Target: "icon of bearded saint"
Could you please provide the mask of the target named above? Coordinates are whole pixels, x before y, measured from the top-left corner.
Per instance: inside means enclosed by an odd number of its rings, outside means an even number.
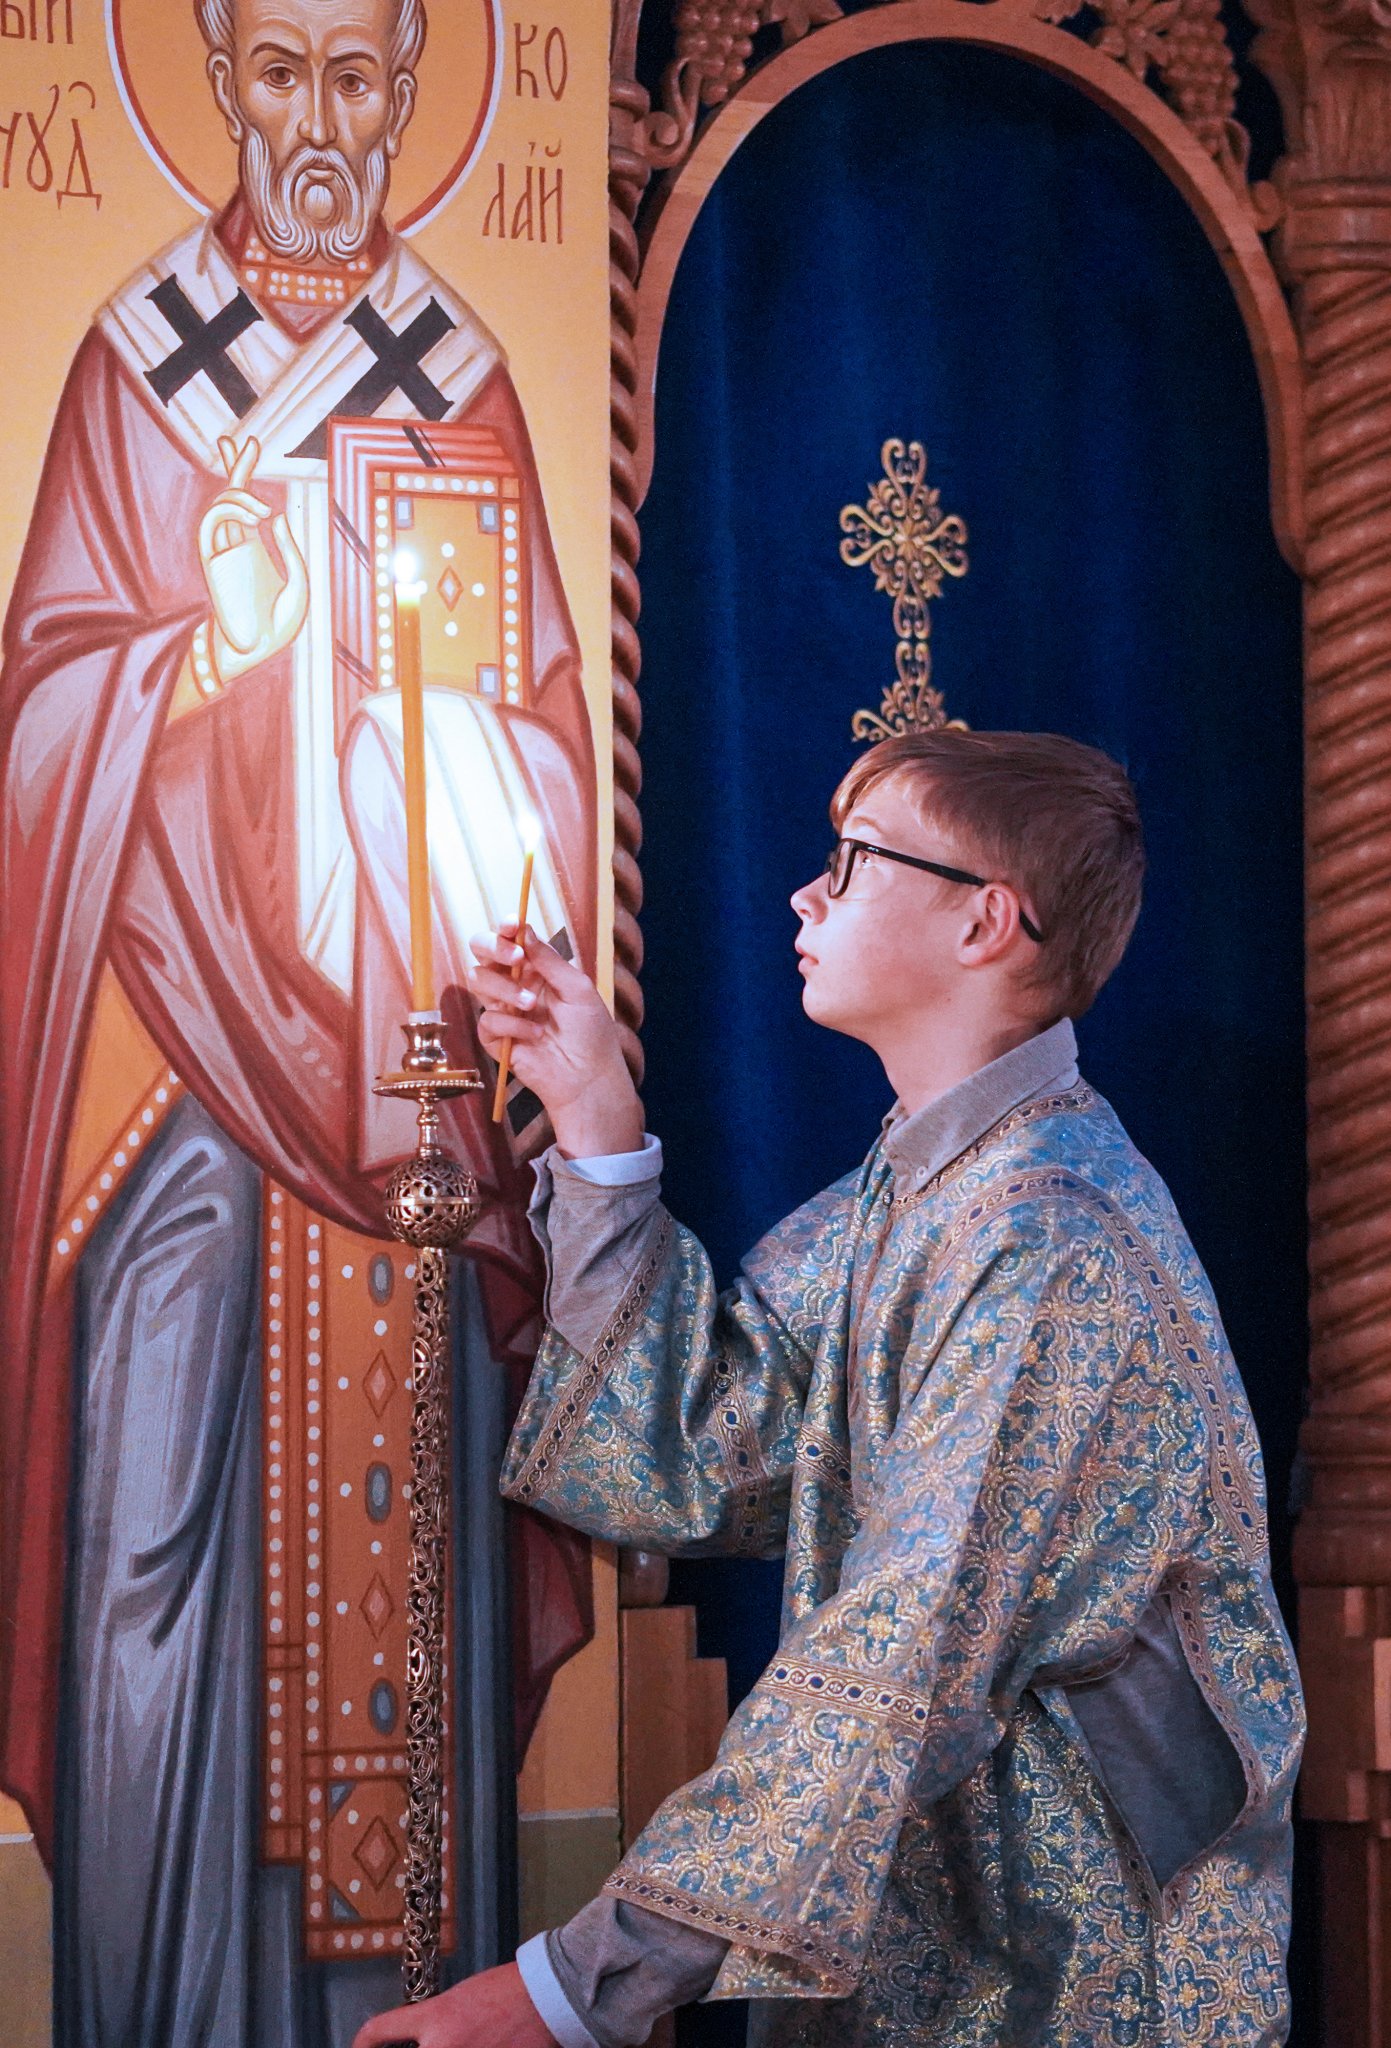
[[[409,1007],[398,696],[378,647],[372,516],[334,497],[360,447],[391,469],[392,533],[407,519],[441,559],[474,548],[471,586],[446,568],[425,663],[437,957],[454,1057],[478,1061],[462,973],[467,936],[509,914],[520,862],[511,823],[524,805],[542,820],[535,923],[593,967],[596,821],[593,756],[577,651],[523,417],[500,348],[460,296],[385,224],[382,205],[413,107],[426,23],[421,0],[195,0],[213,95],[240,152],[233,201],[164,251],[101,308],[64,388],[8,617],[0,682],[0,1049],[0,1191],[4,1212],[0,1438],[7,1509],[0,1640],[4,1773],[50,1846],[57,1743],[68,1782],[132,1778],[127,1807],[58,1833],[59,1870],[75,1917],[91,1911],[112,1850],[148,1863],[149,1897],[126,1886],[120,1981],[99,1996],[123,2042],[232,2041],[213,2008],[171,2016],[197,1974],[153,1953],[158,1864],[187,1890],[237,1889],[209,1863],[215,1831],[243,1835],[257,1741],[246,1631],[254,1642],[262,1200],[273,1182],[338,1224],[381,1237],[380,1184],[412,1140],[407,1107],[372,1097]],[[489,1126],[485,1096],[457,1105],[450,1141],[491,1197],[470,1248],[492,1347],[522,1378],[539,1302],[538,1254],[525,1224],[526,1144]],[[552,1670],[585,1636],[588,1577],[567,1531],[529,1519],[514,1532],[519,1714],[525,1732]],[[131,1090],[112,1067],[145,1044],[170,1082],[77,1242],[57,1209],[70,1133]],[[489,610],[497,652],[447,674],[463,594]],[[169,1785],[140,1780],[134,1757],[163,1750]],[[133,1705],[129,1727],[101,1718],[100,1689]],[[232,1924],[200,1934],[202,1953],[239,1936]],[[428,491],[455,493],[452,527]]]

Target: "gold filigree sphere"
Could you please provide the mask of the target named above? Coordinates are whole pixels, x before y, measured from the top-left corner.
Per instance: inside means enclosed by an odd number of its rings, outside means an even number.
[[[927,455],[924,444],[890,438],[881,449],[884,477],[871,487],[866,505],[847,505],[840,511],[841,557],[850,567],[871,566],[876,588],[892,597],[897,677],[885,693],[879,712],[857,711],[852,720],[852,735],[860,741],[875,741],[913,729],[932,729],[949,724],[941,693],[931,687],[930,601],[940,593],[944,576],[959,578],[967,574],[967,528],[959,516],[941,512],[939,491],[926,483]]]

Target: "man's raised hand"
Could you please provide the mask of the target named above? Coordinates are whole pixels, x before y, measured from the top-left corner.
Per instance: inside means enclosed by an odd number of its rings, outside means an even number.
[[[468,988],[480,1007],[479,1036],[487,1052],[498,1058],[505,1041],[512,1040],[512,1071],[545,1105],[561,1151],[572,1158],[640,1150],[643,1132],[642,1109],[625,1062],[618,1030],[595,986],[579,968],[567,962],[527,926],[519,938],[514,923],[470,942],[477,963],[468,975]],[[520,954],[521,978],[511,978]]]
[[[285,649],[299,633],[307,615],[309,599],[308,569],[283,514],[272,514],[270,506],[248,489],[261,449],[253,436],[239,447],[226,435],[218,443],[228,482],[200,521],[198,539],[200,558],[213,615],[213,653],[220,682],[227,683]],[[277,566],[266,545],[262,529],[267,521],[282,565]]]

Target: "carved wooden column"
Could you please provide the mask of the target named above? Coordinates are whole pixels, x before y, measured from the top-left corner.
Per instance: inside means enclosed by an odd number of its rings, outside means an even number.
[[[1296,300],[1306,388],[1306,795],[1312,1406],[1301,1438],[1308,1493],[1296,1540],[1301,1652],[1312,1722],[1300,1810],[1318,1825],[1324,1922],[1322,2038],[1343,2048],[1381,2048],[1391,2041],[1391,24],[1377,4],[1284,0],[1278,11],[1252,7],[1264,30],[1254,54],[1281,94],[1290,149],[1276,176],[1286,207],[1276,246]]]
[[[636,288],[641,261],[634,221],[651,170],[641,142],[650,99],[636,78],[636,46],[642,0],[615,0],[612,18],[610,74],[609,195],[611,346],[611,490],[612,696],[615,826],[614,873],[614,1009],[624,1035],[625,1055],[636,1082],[641,1083],[643,1063],[639,1033],[643,1014],[641,986],[642,942],[638,916],[643,898],[638,860],[642,835],[639,803],[641,706],[637,685],[642,653],[636,625],[640,611],[637,441]]]

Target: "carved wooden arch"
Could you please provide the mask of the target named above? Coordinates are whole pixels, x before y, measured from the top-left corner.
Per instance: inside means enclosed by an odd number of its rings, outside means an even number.
[[[682,163],[662,179],[644,226],[636,327],[638,503],[646,495],[654,458],[655,382],[668,299],[682,253],[705,199],[741,144],[773,109],[812,79],[867,50],[911,42],[946,41],[1001,51],[1042,68],[1076,86],[1133,134],[1177,186],[1203,226],[1233,288],[1256,362],[1266,416],[1270,456],[1272,521],[1278,543],[1293,567],[1301,565],[1304,518],[1302,479],[1303,392],[1298,343],[1287,302],[1258,227],[1262,197],[1233,182],[1182,119],[1125,65],[1013,0],[900,0],[837,19],[787,46],[753,73],[702,129]]]

